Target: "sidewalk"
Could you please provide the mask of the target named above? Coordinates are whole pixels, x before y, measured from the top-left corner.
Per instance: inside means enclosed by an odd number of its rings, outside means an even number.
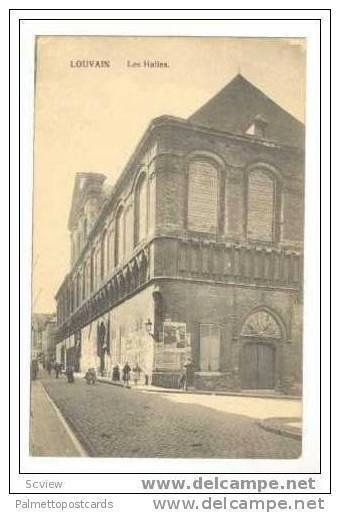
[[[302,419],[298,417],[274,417],[259,422],[260,426],[267,431],[285,436],[299,440],[302,438]]]
[[[301,396],[285,395],[274,391],[248,390],[239,392],[218,390],[201,390],[193,388],[186,390],[181,389],[160,387],[152,385],[137,385],[137,388],[130,380],[130,385],[126,388],[134,388],[141,391],[152,392],[187,394],[218,396],[231,396],[244,397],[265,398],[301,401]],[[104,377],[97,377],[97,381],[115,386],[124,387],[123,382],[117,381],[112,381],[111,379]]]
[[[85,455],[82,449],[67,425],[61,414],[49,397],[40,381],[32,381],[31,392],[31,411],[30,434],[30,455],[44,457],[77,457]]]

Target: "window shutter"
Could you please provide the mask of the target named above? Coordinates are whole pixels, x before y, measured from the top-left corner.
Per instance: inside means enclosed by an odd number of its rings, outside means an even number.
[[[190,164],[189,170],[188,205],[188,229],[193,231],[213,233],[217,232],[218,190],[218,172],[212,165],[206,162],[195,161]]]
[[[248,209],[247,232],[248,238],[256,240],[267,241],[273,241],[274,193],[274,181],[266,172],[260,171],[254,171],[249,174],[248,187]]]
[[[212,324],[200,324],[200,369],[203,371],[213,372],[214,371],[218,371],[220,367],[220,341],[221,335],[219,326]]]

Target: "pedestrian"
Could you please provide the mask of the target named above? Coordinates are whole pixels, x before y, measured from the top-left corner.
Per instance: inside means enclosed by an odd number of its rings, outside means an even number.
[[[193,363],[190,357],[189,357],[186,361],[183,366],[184,368],[185,379],[183,385],[183,389],[186,390],[188,389],[188,386],[192,386],[193,382]]]
[[[49,375],[51,374],[52,364],[50,360],[48,360],[46,366],[47,371]]]
[[[74,383],[74,369],[72,365],[67,366],[67,367],[65,372],[67,377],[68,383]]]
[[[185,389],[186,376],[185,372],[182,372],[179,378],[178,387],[180,389]]]
[[[35,381],[38,375],[39,367],[38,361],[35,359],[33,359],[31,363],[31,379]]]
[[[118,364],[113,367],[112,374],[112,381],[120,381],[120,372]]]
[[[137,362],[133,369],[133,378],[135,386],[137,386],[138,382],[139,382],[142,370],[139,365]]]
[[[55,369],[55,375],[56,379],[58,379],[61,372],[61,364],[57,362],[56,362],[54,367]]]
[[[123,368],[123,381],[125,386],[129,386],[130,375],[131,369],[128,363],[129,362],[126,362]]]
[[[86,373],[85,376],[85,377],[87,384],[92,384],[94,385],[96,381],[97,375],[96,377],[96,372],[94,368],[89,368]]]

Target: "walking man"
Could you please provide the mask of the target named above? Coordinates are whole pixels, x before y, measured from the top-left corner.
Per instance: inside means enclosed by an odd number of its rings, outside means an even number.
[[[129,385],[130,375],[131,369],[128,363],[127,361],[123,368],[123,381],[125,386],[127,386]]]

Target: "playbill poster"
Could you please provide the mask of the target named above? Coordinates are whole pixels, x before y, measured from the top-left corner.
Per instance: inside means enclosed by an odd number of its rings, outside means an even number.
[[[109,473],[168,473],[317,473],[320,465],[319,425],[320,419],[318,345],[318,295],[314,294],[314,305],[305,290],[318,292],[307,280],[319,276],[318,261],[308,259],[308,251],[317,252],[318,238],[306,221],[319,171],[315,162],[306,169],[306,105],[308,38],[303,30],[261,36],[261,31],[215,34],[172,33],[166,26],[161,33],[117,30],[117,25],[102,30],[99,22],[89,31],[23,30],[21,60],[30,63],[22,99],[30,92],[32,144],[21,166],[25,177],[26,216],[31,216],[29,303],[25,316],[28,329],[20,341],[21,386],[25,393],[20,452],[25,471],[84,473],[75,490],[67,483],[63,491],[111,491],[108,476],[102,476],[102,490],[84,474]],[[318,226],[319,207],[315,202],[311,222]]]

